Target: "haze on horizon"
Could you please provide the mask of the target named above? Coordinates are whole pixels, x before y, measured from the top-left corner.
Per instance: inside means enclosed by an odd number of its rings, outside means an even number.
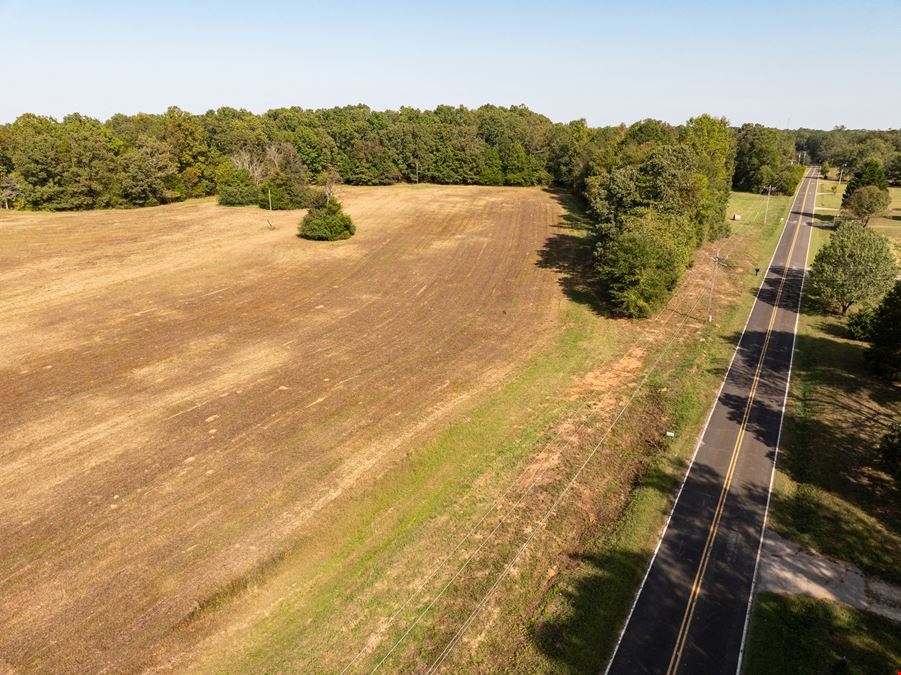
[[[436,8],[409,2],[295,4],[268,0],[252,6],[235,2],[158,3],[141,7],[96,0],[76,4],[42,1],[0,0],[0,25],[4,26],[5,92],[0,101],[0,124],[28,112],[60,118],[75,111],[105,120],[115,113],[162,112],[172,104],[196,114],[225,105],[259,113],[274,107],[318,108],[363,103],[377,110],[442,105],[522,104],[559,122],[585,117],[591,125],[610,125],[652,117],[676,123],[703,112],[726,117],[734,124],[752,121],[783,128],[896,128],[901,126],[901,88],[896,85],[901,59],[896,33],[901,21],[901,1],[886,0],[844,4],[827,0],[786,5],[770,1],[754,3],[687,2],[677,6],[662,2],[594,3],[570,0],[552,5],[530,2],[477,3],[467,0]]]

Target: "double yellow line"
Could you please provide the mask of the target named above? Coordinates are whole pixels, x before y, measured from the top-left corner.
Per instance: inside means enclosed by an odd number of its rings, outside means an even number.
[[[801,228],[801,221],[810,188],[809,175],[804,177],[807,181],[790,247],[787,256],[783,274],[778,288],[764,341],[756,367],[738,434],[735,442],[724,482],[694,580],[688,602],[684,613],[676,643],[667,671],[667,675],[673,675],[678,669],[685,647],[689,630],[710,557],[713,544],[716,538],[726,499],[732,483],[747,425],[756,393],[769,341],[771,337],[784,287],[798,235]]]

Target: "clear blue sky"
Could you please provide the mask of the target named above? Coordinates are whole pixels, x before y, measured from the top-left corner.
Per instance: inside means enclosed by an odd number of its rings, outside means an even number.
[[[309,2],[191,2],[131,2],[0,0],[0,54],[3,58],[0,122],[8,122],[26,111],[60,117],[73,110],[104,119],[116,112],[161,112],[171,104],[195,113],[226,105],[259,112],[279,106],[327,107],[361,102],[379,110],[407,105],[428,109],[438,104],[525,104],[559,122],[582,117],[597,126],[653,117],[677,123],[701,112],[727,116],[733,123],[757,121],[776,126],[898,128],[901,124],[901,0],[792,2],[538,2],[442,1],[353,3],[345,0]]]

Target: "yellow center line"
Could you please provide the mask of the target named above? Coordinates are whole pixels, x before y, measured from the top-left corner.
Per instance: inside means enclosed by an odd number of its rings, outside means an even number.
[[[709,561],[713,543],[716,537],[726,498],[730,489],[755,396],[766,353],[779,308],[779,304],[791,262],[810,188],[809,176],[804,177],[808,180],[802,199],[797,221],[780,283],[778,288],[764,341],[754,374],[738,435],[735,442],[724,482],[694,580],[673,653],[666,674],[671,675],[677,671],[684,649],[697,601]]]

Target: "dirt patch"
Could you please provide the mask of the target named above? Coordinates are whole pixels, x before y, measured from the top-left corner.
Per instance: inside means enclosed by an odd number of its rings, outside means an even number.
[[[880,580],[866,578],[858,567],[845,562],[832,560],[804,550],[797,544],[781,537],[768,529],[762,548],[757,592],[800,594],[841,603],[859,609],[866,610],[897,621],[901,621],[901,588]]]

